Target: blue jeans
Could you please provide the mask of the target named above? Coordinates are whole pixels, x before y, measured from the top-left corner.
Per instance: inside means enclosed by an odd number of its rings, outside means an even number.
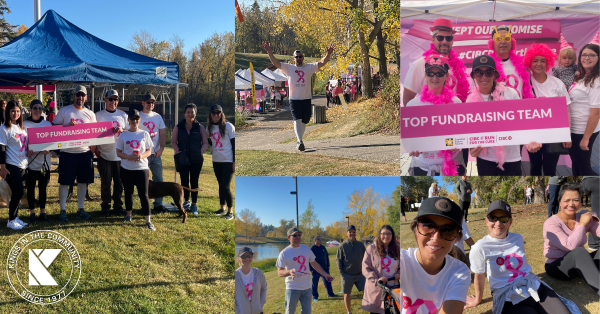
[[[162,161],[161,157],[157,157],[156,158],[154,154],[151,154],[148,158],[148,166],[152,174],[152,181],[157,182],[163,182],[163,174]],[[155,208],[157,206],[162,206],[162,202],[163,198],[162,197],[160,198],[156,198],[153,203]]]
[[[312,303],[311,296],[311,289],[301,290],[294,290],[286,289],[285,297],[285,301],[284,305],[286,314],[295,314],[298,301],[300,301],[301,309],[301,314],[311,314],[311,301]]]
[[[312,271],[312,295],[313,299],[317,299],[319,298],[318,289],[319,278],[321,278],[323,282],[327,292],[328,296],[332,296],[336,295],[333,292],[331,282],[328,281],[323,277],[316,271]],[[324,268],[325,272],[329,273],[329,269]]]

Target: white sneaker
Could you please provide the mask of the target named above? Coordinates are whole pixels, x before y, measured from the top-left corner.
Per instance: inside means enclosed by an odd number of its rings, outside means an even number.
[[[20,230],[24,227],[16,221],[16,219],[12,221],[8,221],[7,226],[9,228],[15,230]]]
[[[27,223],[26,223],[21,220],[19,220],[21,219],[17,216],[14,221],[18,222],[20,225],[25,226],[29,224]]]

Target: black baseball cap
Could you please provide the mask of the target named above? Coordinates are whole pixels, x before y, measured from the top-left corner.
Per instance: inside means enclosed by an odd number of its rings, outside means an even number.
[[[445,197],[434,197],[425,199],[422,203],[414,220],[427,215],[431,215],[438,216],[446,218],[450,220],[456,224],[458,228],[462,230],[462,226],[463,212],[461,208],[453,201]]]
[[[34,105],[38,104],[43,106],[43,104],[39,99],[35,99],[31,101],[30,106],[31,107],[35,106]]]
[[[138,116],[136,117],[140,118],[140,114],[138,110],[134,108],[131,108],[128,113],[128,115],[129,119],[133,119],[133,117]]]
[[[356,229],[354,225],[350,225],[347,229],[347,231],[349,231],[353,229],[356,231]]]
[[[213,105],[212,107],[211,105],[210,112],[212,112],[216,111],[223,112],[222,107],[219,105]]]
[[[511,206],[507,203],[501,200],[499,200],[492,202],[488,207],[487,214],[485,215],[488,215],[495,210],[501,210],[505,212],[512,218],[512,211]]]
[[[298,228],[294,227],[290,228],[287,232],[287,236],[291,236],[295,233],[297,232],[301,232]]]
[[[321,236],[319,235],[315,235],[313,239],[313,241],[316,241],[317,239],[321,239]]]
[[[240,257],[245,253],[251,253],[252,255],[254,254],[250,247],[243,247],[238,250],[238,257]]]
[[[495,61],[494,60],[491,56],[487,55],[483,55],[476,57],[473,62],[473,64],[472,71],[473,71],[480,67],[490,67],[494,69],[495,70],[497,70]]]

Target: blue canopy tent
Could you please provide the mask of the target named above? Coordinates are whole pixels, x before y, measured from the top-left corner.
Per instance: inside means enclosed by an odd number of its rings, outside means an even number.
[[[48,10],[42,18],[23,34],[0,48],[0,85],[27,85],[54,84],[58,82],[103,82],[133,84],[179,84],[179,68],[177,63],[158,60],[132,52],[107,42],[88,33],[62,17],[53,10]]]

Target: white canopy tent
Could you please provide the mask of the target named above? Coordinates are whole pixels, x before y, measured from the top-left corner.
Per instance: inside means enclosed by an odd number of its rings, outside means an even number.
[[[275,80],[270,78],[259,72],[255,70],[254,71],[255,83],[259,83],[265,87],[275,86]],[[239,69],[235,74],[249,81],[251,81],[251,74],[250,69]]]
[[[250,81],[245,79],[241,77],[236,74],[235,77],[235,90],[238,91],[242,91],[251,89],[252,85]],[[263,89],[263,85],[258,83],[255,83],[255,90],[259,90]]]
[[[272,79],[277,83],[282,82],[286,82],[288,79],[285,75],[274,72],[267,68],[268,69],[263,70],[261,73],[271,79]]]

